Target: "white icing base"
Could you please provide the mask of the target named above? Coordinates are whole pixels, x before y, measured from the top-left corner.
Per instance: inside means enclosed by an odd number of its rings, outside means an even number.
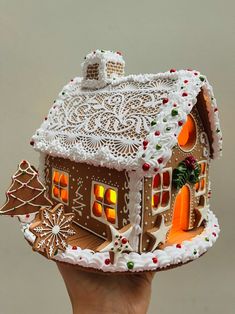
[[[163,269],[172,266],[177,266],[177,264],[183,264],[196,259],[206,252],[214,244],[218,237],[220,231],[217,219],[211,210],[208,210],[208,217],[203,232],[190,240],[183,241],[179,248],[175,245],[166,247],[162,250],[156,250],[153,252],[139,254],[134,252],[128,254],[124,253],[122,257],[118,260],[116,265],[110,264],[106,265],[105,260],[109,258],[109,252],[102,253],[98,253],[88,249],[83,250],[78,247],[74,249],[69,245],[64,253],[59,253],[54,258],[54,260],[88,268],[92,268],[106,272],[131,272],[154,271]],[[29,225],[23,225],[22,230],[26,239],[33,244],[35,237],[29,230]],[[134,267],[130,270],[127,266],[127,262],[134,262]],[[157,263],[153,263],[153,258],[157,258]]]

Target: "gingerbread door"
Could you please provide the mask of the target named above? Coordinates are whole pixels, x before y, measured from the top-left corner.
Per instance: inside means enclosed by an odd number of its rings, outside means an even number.
[[[172,232],[176,232],[184,230],[188,230],[189,226],[190,212],[191,196],[190,187],[186,184],[179,190],[175,200],[174,207],[172,225]]]

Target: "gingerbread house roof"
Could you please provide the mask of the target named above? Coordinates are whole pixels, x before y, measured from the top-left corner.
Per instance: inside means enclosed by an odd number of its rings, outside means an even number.
[[[176,71],[172,69],[166,73],[122,76],[109,80],[104,87],[94,88],[84,88],[83,83],[84,78],[77,77],[70,81],[62,90],[44,122],[33,137],[32,142],[36,150],[48,154],[73,160],[77,162],[82,162],[114,168],[118,170],[138,170],[150,173],[157,169],[161,170],[170,158],[172,153],[172,149],[177,142],[177,137],[187,117],[196,103],[198,95],[203,91],[204,103],[204,118],[209,126],[211,153],[211,159],[219,156],[221,152],[222,138],[219,122],[218,111],[212,88],[205,77],[197,71],[185,70]]]

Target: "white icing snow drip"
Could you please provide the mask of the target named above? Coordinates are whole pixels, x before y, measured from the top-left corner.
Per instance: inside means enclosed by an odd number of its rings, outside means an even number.
[[[157,168],[160,173],[171,157],[172,149],[177,143],[177,138],[188,115],[197,101],[198,94],[202,89],[208,101],[206,105],[212,133],[213,159],[221,155],[222,145],[222,135],[219,122],[218,111],[212,88],[205,77],[197,71],[181,70],[173,73],[168,72],[156,74],[132,75],[119,78],[105,87],[98,90],[83,90],[81,86],[81,78],[77,77],[65,86],[49,112],[48,116],[32,138],[32,142],[36,150],[44,153],[78,162],[85,162],[96,166],[101,165],[119,170],[137,170],[142,176],[146,174],[142,169],[143,164],[147,162],[150,167],[148,175],[155,173]],[[148,140],[148,146],[144,149],[142,140]],[[177,115],[172,115],[172,110],[177,108]],[[160,150],[155,149],[156,145],[162,146]],[[160,133],[156,137],[156,132]]]
[[[183,264],[196,259],[207,251],[217,240],[220,230],[217,219],[211,210],[208,210],[208,215],[203,232],[190,240],[184,241],[178,245],[174,245],[166,247],[162,250],[158,249],[153,252],[139,254],[135,252],[125,253],[120,257],[115,265],[107,264],[106,261],[109,257],[109,252],[102,253],[93,251],[88,249],[83,250],[77,246],[76,248],[69,246],[64,253],[59,252],[54,258],[54,260],[68,263],[70,264],[82,266],[88,268],[92,268],[106,272],[127,272],[156,271],[170,266],[174,266],[181,263]],[[22,230],[26,239],[33,244],[35,237],[29,230],[29,224],[23,225],[22,223]],[[128,262],[133,262],[134,266],[133,269],[128,269]]]

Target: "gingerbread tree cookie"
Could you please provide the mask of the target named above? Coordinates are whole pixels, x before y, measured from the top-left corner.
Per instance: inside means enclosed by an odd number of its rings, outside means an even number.
[[[14,216],[35,213],[37,213],[41,207],[50,207],[52,204],[45,194],[46,189],[39,179],[37,171],[29,164],[29,162],[24,160],[20,164],[17,171],[12,178],[12,184],[6,194],[7,200],[4,206],[0,210],[0,214],[6,215],[10,215]]]
[[[48,258],[51,259],[57,254],[58,250],[65,251],[68,245],[68,238],[76,234],[72,227],[72,222],[74,217],[73,213],[64,214],[64,207],[62,204],[58,204],[51,210],[46,208],[42,208],[39,212],[39,216],[38,221],[34,222],[30,227],[30,231],[37,237],[32,248],[36,251],[45,252]]]

